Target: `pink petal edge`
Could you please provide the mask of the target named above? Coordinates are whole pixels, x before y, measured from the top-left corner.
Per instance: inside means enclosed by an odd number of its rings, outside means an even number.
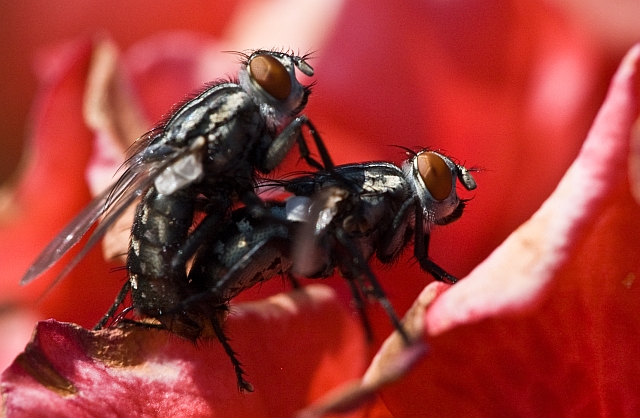
[[[627,169],[617,169],[626,165],[629,149],[629,132],[638,114],[637,68],[640,57],[640,43],[628,52],[615,75],[604,103],[578,156],[555,190],[534,215],[514,232],[482,263],[473,270],[465,279],[438,298],[425,317],[426,332],[431,335],[437,335],[461,324],[473,322],[501,313],[529,307],[537,300],[555,274],[567,260],[573,245],[578,241],[592,217],[604,200],[611,184],[616,184],[627,175]]]

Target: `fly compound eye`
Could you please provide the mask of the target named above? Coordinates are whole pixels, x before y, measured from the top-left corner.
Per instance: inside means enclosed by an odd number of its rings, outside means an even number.
[[[452,191],[453,177],[451,170],[444,160],[436,154],[430,152],[426,152],[417,156],[417,165],[419,174],[423,181],[425,186],[432,196],[434,198],[439,201],[446,199]]]
[[[288,98],[291,92],[291,79],[288,71],[282,63],[272,56],[265,54],[261,54],[254,57],[249,64],[249,71],[251,76],[259,86],[275,99],[284,100]]]

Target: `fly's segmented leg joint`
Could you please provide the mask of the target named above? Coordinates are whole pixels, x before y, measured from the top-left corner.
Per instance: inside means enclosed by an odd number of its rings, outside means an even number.
[[[107,312],[101,319],[94,327],[93,330],[99,330],[103,328],[109,320],[114,315],[118,308],[123,302],[125,298],[131,287],[129,280],[123,286],[116,297],[114,302]]]
[[[235,352],[230,345],[228,338],[225,334],[220,323],[216,318],[212,318],[212,326],[217,338],[220,342],[223,348],[230,359],[235,371],[236,376],[239,389],[242,391],[253,392],[254,389],[252,385],[244,379],[245,373],[240,362],[237,358]]]
[[[339,241],[351,254],[357,264],[355,267],[359,269],[358,275],[365,275],[372,287],[370,293],[378,302],[386,312],[395,328],[400,334],[404,342],[408,345],[412,342],[402,325],[392,305],[386,296],[374,274],[370,269],[367,262],[363,259],[361,254],[348,237],[345,231],[340,229],[336,231],[336,237]]]
[[[353,300],[355,307],[358,312],[363,328],[365,332],[365,337],[369,343],[373,342],[374,338],[372,329],[371,324],[366,314],[364,301],[360,292],[357,285],[355,284],[354,279],[348,279],[347,282],[350,288],[351,292],[353,296]]]

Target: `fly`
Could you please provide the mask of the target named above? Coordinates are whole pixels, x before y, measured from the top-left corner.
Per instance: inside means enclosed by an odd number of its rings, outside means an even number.
[[[476,183],[468,169],[437,152],[425,151],[415,154],[400,167],[386,162],[374,162],[336,166],[333,173],[321,172],[281,182],[286,190],[294,194],[287,202],[268,201],[270,216],[254,216],[245,208],[234,210],[232,220],[216,240],[211,240],[199,250],[189,275],[192,296],[180,304],[179,311],[200,315],[204,312],[224,312],[232,298],[254,285],[280,275],[296,275],[312,278],[327,278],[337,270],[347,279],[358,307],[363,310],[363,296],[371,296],[381,304],[395,327],[406,341],[410,342],[392,306],[367,262],[375,255],[383,263],[392,263],[410,243],[414,243],[414,256],[422,269],[441,282],[456,283],[456,279],[428,257],[430,232],[433,226],[449,224],[461,217],[467,201],[459,198],[456,191],[457,181],[467,190],[475,190]],[[230,346],[228,352],[239,376],[244,373]],[[366,330],[370,333],[366,318],[362,315]]]
[[[211,323],[218,324],[218,318],[194,317],[190,314],[168,313],[188,296],[186,264],[202,244],[214,238],[218,229],[227,222],[232,205],[241,200],[249,207],[263,205],[254,192],[257,172],[267,173],[279,165],[296,142],[302,156],[312,168],[323,169],[333,167],[330,157],[312,123],[303,113],[311,90],[296,79],[295,69],[310,77],[315,73],[304,56],[270,50],[257,50],[249,54],[241,54],[242,65],[235,80],[215,82],[197,96],[181,105],[168,119],[138,139],[132,147],[123,173],[112,189],[95,198],[45,249],[21,280],[24,285],[39,276],[73,247],[99,218],[105,216],[78,255],[67,265],[58,278],[67,274],[133,202],[142,197],[135,214],[127,260],[129,280],[120,292],[114,306],[119,305],[130,290],[136,314],[157,319],[163,328],[192,341],[211,333]],[[312,158],[302,134],[304,125],[309,129],[322,159],[321,163]],[[196,211],[204,214],[203,220],[192,230]],[[111,309],[96,327],[101,328],[115,312]]]

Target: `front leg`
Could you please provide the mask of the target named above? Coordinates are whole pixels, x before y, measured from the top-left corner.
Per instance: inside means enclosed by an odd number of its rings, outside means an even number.
[[[333,170],[334,165],[322,140],[314,126],[306,115],[301,115],[296,118],[271,142],[264,158],[261,162],[261,168],[267,172],[272,170],[280,164],[295,142],[297,141],[301,155],[310,166],[318,170]],[[301,130],[306,124],[310,131],[322,160],[322,164],[310,156],[310,151],[302,134]]]
[[[422,208],[420,206],[416,206],[415,215],[415,229],[414,252],[415,257],[418,261],[421,269],[429,273],[437,280],[452,284],[456,283],[458,279],[448,273],[434,262],[429,259],[428,255],[428,251],[430,239],[430,234],[424,232],[424,216]]]
[[[394,258],[404,247],[406,243],[406,231],[408,227],[409,219],[408,219],[412,209],[415,207],[418,202],[417,197],[412,197],[405,201],[398,210],[393,219],[390,227],[381,241],[380,239],[380,244],[376,252],[378,259],[385,264],[391,262]]]
[[[373,297],[385,311],[395,329],[398,331],[406,345],[410,345],[412,341],[401,323],[399,318],[376,277],[370,268],[367,261],[348,235],[343,229],[336,229],[335,238],[347,253],[343,259],[342,264],[342,268],[347,268],[350,270],[348,274],[352,276],[351,280],[355,280],[352,278],[362,277],[367,279],[372,289],[363,289],[363,293]]]

